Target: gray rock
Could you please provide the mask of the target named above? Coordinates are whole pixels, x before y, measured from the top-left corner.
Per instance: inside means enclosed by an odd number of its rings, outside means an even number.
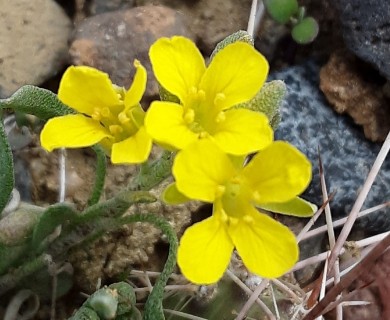
[[[390,61],[389,57],[390,51],[390,1],[386,0],[334,0],[333,2],[340,12],[340,21],[342,26],[343,34],[347,47],[359,57],[364,60],[375,65],[378,70],[390,81]]]
[[[357,127],[349,117],[337,114],[333,110],[329,105],[319,89],[319,66],[312,62],[303,65],[290,68],[273,74],[271,78],[283,80],[286,82],[288,93],[281,110],[282,121],[275,134],[276,139],[289,141],[309,157],[313,166],[313,180],[303,197],[317,204],[322,204],[318,160],[318,148],[320,148],[328,190],[328,192],[337,191],[334,199],[331,203],[332,216],[339,217],[346,216],[350,211],[373,163],[380,149],[380,145],[367,141],[364,136],[361,128]],[[386,161],[383,166],[366,200],[363,208],[369,208],[389,200],[390,191],[390,161]],[[390,209],[385,209],[369,215],[358,220],[356,226],[359,230],[364,230],[364,234],[371,234],[390,229]]]
[[[15,0],[13,1],[2,1],[0,8],[0,37],[1,41],[0,50],[0,98],[8,97],[23,85],[28,84],[39,85],[59,72],[67,61],[68,57],[68,39],[70,35],[72,27],[71,21],[65,14],[58,4],[51,0]]]

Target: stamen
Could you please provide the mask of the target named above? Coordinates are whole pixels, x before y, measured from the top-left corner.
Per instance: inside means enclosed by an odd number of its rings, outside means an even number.
[[[96,121],[100,121],[102,118],[102,114],[101,116],[100,109],[98,108],[94,108],[92,113],[91,115],[92,119]]]
[[[219,105],[226,99],[226,97],[224,93],[217,93],[214,100],[214,105],[218,106]]]
[[[218,185],[216,189],[216,198],[217,198],[221,197],[224,193],[226,189],[226,187],[222,185]]]
[[[208,137],[209,136],[208,132],[204,131],[201,131],[199,134],[199,139],[203,139]]]
[[[222,111],[218,113],[216,117],[216,122],[219,123],[220,123],[226,120],[226,116],[224,111]]]
[[[103,117],[108,118],[111,116],[111,113],[108,107],[103,107],[105,108],[101,108],[101,114]]]
[[[185,113],[183,119],[184,117],[184,121],[188,124],[190,124],[194,122],[195,117],[195,113],[193,109],[189,108]]]
[[[190,87],[189,92],[188,91],[189,96],[194,97],[196,95],[197,95],[198,90],[197,89],[195,86],[191,86],[193,87]]]
[[[253,198],[256,202],[261,203],[261,197],[258,191],[254,191],[253,194]]]
[[[221,212],[221,220],[223,223],[227,223],[229,220],[229,218],[225,211],[222,209]]]
[[[236,184],[240,184],[241,180],[240,182],[240,177],[239,176],[235,176],[231,179],[231,183]]]
[[[114,136],[121,134],[123,132],[123,128],[121,126],[117,125],[110,125],[109,128],[110,133]]]
[[[243,218],[244,222],[249,223],[247,224],[252,223],[254,222],[254,218],[253,217],[249,215],[245,215]]]
[[[204,101],[206,96],[205,91],[201,89],[198,91],[198,100],[200,101]]]
[[[237,218],[231,217],[230,215],[229,219],[229,223],[232,225],[237,225],[239,221],[239,219]]]
[[[125,112],[122,112],[118,114],[118,119],[121,124],[124,124],[130,121],[130,119],[126,114]]]

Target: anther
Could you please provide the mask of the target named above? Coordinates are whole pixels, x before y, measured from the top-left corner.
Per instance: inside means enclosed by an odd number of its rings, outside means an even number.
[[[258,191],[254,191],[253,194],[253,198],[255,201],[260,203],[261,201],[261,197]]]
[[[113,136],[121,134],[123,132],[123,128],[121,126],[117,125],[110,125],[109,128],[110,132]]]
[[[101,114],[102,116],[107,118],[110,117],[111,113],[109,109],[110,108],[105,107],[101,109]]]
[[[122,124],[126,123],[130,121],[130,119],[126,114],[125,112],[122,112],[118,114],[118,119],[121,124]]]
[[[196,95],[198,90],[197,89],[195,86],[191,86],[193,87],[190,87],[189,91],[189,95],[191,96],[195,96]]]
[[[218,106],[219,105],[226,99],[226,97],[224,93],[217,93],[214,100],[214,105]]]
[[[189,108],[185,113],[183,118],[186,123],[189,124],[193,122],[195,118],[195,113],[193,109]]]
[[[201,89],[200,89],[197,94],[198,94],[198,97],[199,101],[204,101],[206,96],[205,91]]]
[[[224,111],[222,111],[218,113],[216,117],[216,122],[219,123],[220,123],[226,120],[226,116]]]
[[[209,136],[208,132],[204,131],[201,131],[199,134],[199,139],[203,139],[208,137]]]
[[[233,217],[229,217],[229,223],[232,225],[237,225],[239,221],[239,219]]]
[[[215,193],[216,198],[217,198],[221,197],[224,193],[226,189],[226,187],[222,185],[218,185],[216,188],[216,195]]]
[[[245,221],[243,222],[249,223],[253,223],[254,220],[252,216],[248,215],[244,215],[243,220]]]
[[[97,120],[95,121],[100,121],[102,118],[100,111],[100,109],[98,108],[94,108],[94,109],[91,115],[92,119]]]

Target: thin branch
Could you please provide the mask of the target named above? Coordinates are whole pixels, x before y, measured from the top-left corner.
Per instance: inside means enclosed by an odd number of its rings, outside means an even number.
[[[264,5],[262,0],[256,1],[258,0],[252,0],[250,15],[249,17],[247,31],[248,33],[253,39],[254,37],[258,31],[261,21],[264,15],[265,11]]]
[[[325,207],[325,214],[327,229],[330,248],[333,249],[335,245],[335,235],[333,227],[333,221],[329,203],[327,203]],[[320,178],[323,200],[325,203],[328,199],[328,195],[323,165],[319,148],[318,150],[319,168],[320,174]],[[338,256],[334,263],[334,273],[335,285],[340,281],[340,274],[339,261]],[[327,271],[330,268],[327,266],[324,271],[322,282],[322,294],[321,299],[322,299],[326,289],[326,285]],[[342,305],[338,304],[336,308],[336,320],[342,320]],[[328,259],[325,261],[328,262]]]
[[[272,282],[270,285],[270,289],[273,303],[275,311],[276,317],[278,320],[280,319],[280,315],[276,299],[275,294],[274,292]]]
[[[60,185],[59,194],[59,202],[61,203],[65,201],[66,191],[66,152],[65,148],[61,148],[59,152],[59,176],[60,180],[59,187]]]
[[[199,317],[182,312],[174,310],[167,309],[163,309],[164,312],[169,313],[182,317],[186,319],[195,320],[207,320],[207,319]]]
[[[245,293],[249,295],[253,295],[253,291],[249,288],[232,272],[228,269],[226,273]],[[273,319],[274,316],[271,311],[265,304],[265,303],[258,298],[255,301],[263,310],[270,319]]]
[[[390,201],[384,203],[364,210],[358,213],[357,219],[372,213],[390,206]],[[301,240],[304,240],[322,233],[327,231],[328,227],[325,225],[309,231],[305,234],[303,235]],[[333,222],[333,228],[335,228],[343,225],[347,221],[347,217],[340,219]]]
[[[256,16],[257,8],[257,0],[252,0],[252,2],[250,14],[249,18],[248,23],[247,31],[252,38],[253,38],[254,34],[254,24]]]
[[[319,316],[323,314],[328,305],[335,301],[338,295],[345,289],[357,278],[364,272],[370,269],[375,262],[386,250],[390,245],[390,233],[379,243],[374,247],[372,251],[367,254],[350,272],[343,277],[339,283],[329,290],[324,299],[319,302],[302,320],[312,320]]]
[[[268,280],[264,279],[263,279],[259,285],[256,288],[250,297],[241,310],[237,316],[235,320],[240,320],[244,319],[244,318],[249,311],[251,307],[264,289],[265,289],[269,282]],[[271,313],[272,315],[273,316],[269,315],[269,319],[272,320],[276,320],[275,316]]]
[[[344,226],[341,232],[331,253],[329,260],[328,271],[331,271],[334,263],[339,255],[342,248],[351,230],[359,212],[361,208],[382,165],[390,149],[390,132],[389,132],[383,145],[372,167],[364,184],[362,189],[359,194]]]
[[[305,235],[314,224],[324,210],[325,206],[332,200],[335,194],[335,192],[331,193],[327,200],[328,201],[325,201],[317,211],[311,218],[297,236],[297,241],[299,242],[303,239]]]

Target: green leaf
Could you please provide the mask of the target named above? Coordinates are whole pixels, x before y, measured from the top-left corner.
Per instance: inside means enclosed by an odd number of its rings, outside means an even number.
[[[19,261],[22,256],[26,253],[28,249],[28,245],[27,244],[12,246],[10,246],[0,243],[0,275],[4,274],[10,267],[16,267],[16,262]]]
[[[254,45],[254,41],[250,34],[246,31],[240,30],[228,36],[217,44],[210,57],[210,61],[212,60],[215,55],[216,54],[225,47],[230,44],[239,41],[247,43],[253,46]]]
[[[317,210],[317,206],[299,197],[297,197],[285,203],[274,203],[262,204],[258,207],[265,210],[277,213],[282,214],[299,217],[311,217]]]
[[[273,19],[279,23],[283,24],[287,23],[292,16],[298,11],[298,4],[297,0],[265,0],[264,4],[268,12]]]
[[[280,108],[285,95],[287,91],[286,86],[284,82],[280,80],[275,80],[265,83],[259,92],[250,100],[246,102],[235,106],[237,108],[245,108],[250,110],[264,113],[268,117],[270,124],[275,131],[280,121]]]
[[[0,109],[4,109],[9,108],[21,112],[34,115],[41,119],[46,120],[51,118],[68,114],[75,113],[75,111],[64,104],[58,99],[57,95],[50,91],[45,89],[30,85],[26,85],[17,90],[10,98],[4,99],[0,99]]]
[[[307,17],[302,19],[299,23],[294,26],[291,33],[292,37],[297,43],[302,44],[307,44],[313,41],[317,36],[319,31],[319,27],[317,22],[314,18],[310,17]]]
[[[32,241],[32,246],[34,250],[41,251],[45,245],[44,241],[54,230],[58,226],[66,222],[70,222],[76,218],[78,214],[73,208],[66,204],[62,204],[64,203],[54,205],[45,210],[35,227],[33,232]]]
[[[8,142],[3,123],[0,119],[0,183],[1,187],[0,198],[0,217],[2,212],[6,206],[10,198],[14,185],[14,177],[13,158],[10,146]]]

